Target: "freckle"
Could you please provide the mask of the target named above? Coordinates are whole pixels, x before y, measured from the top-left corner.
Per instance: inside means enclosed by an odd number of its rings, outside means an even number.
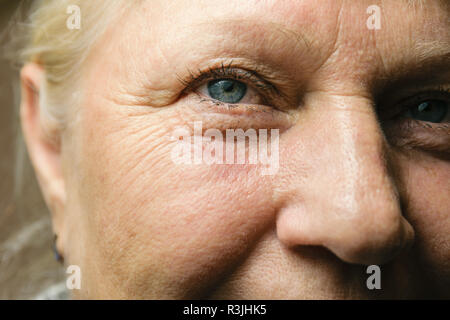
[[[436,177],[436,171],[434,167],[425,167],[425,169],[427,173],[430,177]]]

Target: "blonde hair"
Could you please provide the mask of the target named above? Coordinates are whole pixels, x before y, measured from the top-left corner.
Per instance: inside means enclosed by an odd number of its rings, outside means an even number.
[[[39,63],[45,70],[45,78],[40,93],[40,117],[57,130],[63,130],[67,123],[67,109],[76,103],[73,93],[78,92],[77,83],[80,77],[83,65],[93,46],[106,30],[107,26],[120,14],[124,13],[124,7],[138,2],[131,0],[105,0],[101,1],[83,0],[22,0],[20,4],[12,2],[5,5],[5,12],[16,12],[8,18],[9,22],[0,35],[1,55],[14,64],[12,69],[2,64],[2,76],[8,79],[6,83],[11,85],[10,95],[2,96],[2,103],[13,103],[16,108],[6,106],[2,111],[2,117],[7,110],[13,110],[14,120],[10,128],[2,128],[1,134],[7,134],[15,137],[10,143],[11,152],[14,156],[4,154],[0,159],[2,166],[11,170],[11,181],[14,185],[13,191],[4,198],[0,198],[3,212],[3,201],[7,204],[5,212],[0,214],[3,237],[0,241],[0,299],[22,298],[59,298],[59,294],[65,294],[64,270],[54,261],[51,250],[52,236],[50,219],[27,156],[21,132],[18,128],[18,106],[20,102],[20,88],[17,69],[29,62]],[[68,29],[67,21],[71,16],[67,7],[77,5],[80,10],[80,29]]]
[[[67,122],[66,115],[67,106],[76,102],[76,85],[79,80],[83,64],[96,40],[103,34],[111,21],[118,13],[123,12],[125,7],[136,1],[118,0],[99,1],[85,0],[38,0],[31,3],[24,1],[18,14],[26,12],[27,18],[22,22],[14,22],[14,47],[11,51],[15,56],[15,61],[20,65],[30,62],[36,62],[45,69],[45,80],[40,91],[40,115],[56,129],[62,129]],[[69,9],[75,6],[79,9],[80,17],[80,23],[79,28],[70,29],[68,21],[73,13]]]

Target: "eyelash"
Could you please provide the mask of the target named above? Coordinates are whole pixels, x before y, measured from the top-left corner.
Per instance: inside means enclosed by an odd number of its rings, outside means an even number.
[[[398,103],[401,107],[402,111],[406,110],[412,106],[413,105],[422,102],[422,101],[436,99],[432,96],[438,96],[437,98],[442,98],[449,99],[450,101],[450,87],[448,88],[441,86],[440,86],[435,89],[425,91],[415,95],[415,96],[404,99]]]
[[[182,83],[185,88],[182,93],[194,92],[200,85],[205,83],[206,81],[218,79],[231,79],[240,81],[251,84],[256,89],[263,95],[270,98],[275,95],[281,96],[280,92],[274,85],[258,76],[258,71],[253,71],[245,70],[241,68],[236,68],[232,66],[232,61],[227,65],[221,64],[221,68],[211,68],[211,67],[204,71],[199,69],[195,72],[189,69],[188,70],[189,76],[186,78],[182,78],[178,77],[178,80]],[[222,102],[218,101],[211,99],[215,104],[225,104]]]
[[[423,121],[412,119],[407,119],[402,116],[403,113],[408,110],[413,106],[423,101],[428,100],[433,100],[437,98],[441,98],[446,99],[450,102],[450,88],[448,87],[440,86],[433,90],[429,90],[421,92],[412,97],[404,99],[398,103],[399,107],[396,112],[397,115],[393,118],[399,118],[408,121],[406,125],[408,130],[418,126],[428,130],[446,130],[450,129],[450,124],[443,123],[441,124],[431,124]]]

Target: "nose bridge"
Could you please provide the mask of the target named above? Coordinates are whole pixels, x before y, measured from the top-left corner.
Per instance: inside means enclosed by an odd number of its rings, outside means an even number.
[[[378,124],[375,113],[367,103],[361,99],[345,99],[346,106],[337,106],[342,109],[329,111],[329,116],[331,131],[327,130],[321,138],[332,142],[320,158],[324,163],[328,163],[329,175],[321,175],[324,189],[333,194],[332,198],[336,200],[331,204],[340,219],[347,219],[370,218],[371,207],[391,202],[396,200],[396,194],[395,187],[388,174],[385,153],[386,147],[383,134]],[[333,189],[325,187],[335,185]]]
[[[287,196],[277,218],[277,231],[280,239],[290,245],[320,245],[328,248],[343,260],[356,263],[377,262],[389,259],[411,239],[412,228],[402,216],[401,210],[394,182],[389,175],[385,158],[386,144],[370,100],[360,97],[347,96],[343,97],[319,99],[320,105],[311,106],[308,112],[308,121],[300,122],[287,138],[286,147],[296,138],[302,140],[295,143],[298,148],[291,148],[289,166],[283,179],[284,183],[289,180],[291,188],[283,191]]]

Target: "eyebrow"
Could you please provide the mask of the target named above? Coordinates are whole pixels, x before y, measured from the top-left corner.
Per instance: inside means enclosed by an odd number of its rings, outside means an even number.
[[[414,51],[419,54],[417,56],[418,63],[422,64],[425,66],[432,64],[438,63],[442,63],[450,65],[450,43],[445,43],[445,44],[441,41],[423,41],[417,43],[414,47]]]
[[[385,87],[389,86],[396,87],[401,85],[404,86],[410,84],[421,83],[450,82],[450,46],[442,46],[442,43],[438,46],[435,42],[435,45],[424,50],[421,45],[416,46],[413,55],[409,55],[405,57],[404,61],[398,62],[391,68],[386,71],[377,81],[378,82],[374,87]]]
[[[247,33],[254,32],[259,28],[263,34],[272,36],[277,35],[287,38],[300,47],[310,49],[312,41],[305,33],[300,33],[290,29],[280,23],[270,22],[263,22],[251,19],[252,20],[248,20],[227,18],[213,21],[204,21],[192,24],[192,26],[208,27],[209,29],[213,24],[216,32],[224,30],[229,31],[231,27],[233,32],[238,32],[241,34],[243,28]]]
[[[412,93],[423,90],[427,87],[431,88],[443,85],[446,86],[450,83],[450,47],[434,47],[434,49],[426,51],[416,52],[416,56],[409,55],[407,60],[402,63],[396,65],[374,81],[371,85],[371,89],[376,100],[376,104],[380,106],[390,106],[389,101],[399,100],[401,97],[410,95]]]

